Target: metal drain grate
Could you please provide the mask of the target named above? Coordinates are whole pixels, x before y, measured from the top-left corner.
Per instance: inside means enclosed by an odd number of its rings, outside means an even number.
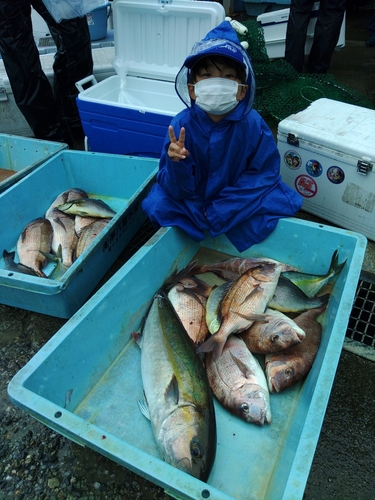
[[[375,360],[375,275],[370,273],[362,272],[358,283],[354,303],[349,320],[346,335],[344,347],[362,356]]]

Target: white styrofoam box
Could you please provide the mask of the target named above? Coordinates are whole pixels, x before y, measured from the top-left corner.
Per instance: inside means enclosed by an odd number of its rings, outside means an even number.
[[[77,103],[84,131],[88,139],[90,150],[100,152],[159,157],[161,152],[167,129],[172,117],[185,107],[175,92],[174,80],[185,59],[190,53],[194,43],[200,40],[213,28],[225,19],[225,12],[223,6],[216,2],[181,0],[176,0],[170,3],[158,3],[153,0],[113,0],[113,14],[115,49],[115,55],[122,58],[126,67],[126,75],[116,75],[82,90],[78,96]],[[82,81],[77,83],[77,87],[84,86]]]
[[[321,217],[337,225],[363,234],[371,240],[375,240],[375,110],[344,103],[329,99],[323,98],[314,102],[306,109],[279,122],[277,139],[281,160],[281,172],[283,181],[300,193],[303,197],[303,210]]]
[[[288,8],[272,12],[265,13],[258,16],[257,20],[263,28],[267,54],[270,59],[281,58],[285,58],[285,44],[287,25],[289,17],[290,9]],[[312,10],[308,27],[305,48],[305,54],[308,55],[310,53],[313,41],[315,25],[317,20],[320,2],[315,2]],[[345,46],[345,36],[346,14],[345,12],[340,32],[339,39],[336,46],[336,50],[340,49]]]

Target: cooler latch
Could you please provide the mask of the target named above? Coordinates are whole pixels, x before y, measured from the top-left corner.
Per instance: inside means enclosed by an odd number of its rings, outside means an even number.
[[[299,140],[294,134],[290,133],[288,133],[287,139],[287,143],[294,146],[298,147],[299,145]]]
[[[363,160],[358,160],[357,165],[357,172],[363,175],[367,175],[368,172],[372,171],[373,165],[371,162]]]

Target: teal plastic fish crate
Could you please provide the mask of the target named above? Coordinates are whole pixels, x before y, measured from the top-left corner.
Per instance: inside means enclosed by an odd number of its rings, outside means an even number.
[[[16,135],[0,134],[0,193],[12,185],[31,172],[45,161],[61,151],[68,148],[67,144],[30,138],[21,137]]]
[[[0,215],[3,222],[0,238],[0,303],[57,317],[69,318],[83,305],[103,277],[147,218],[140,204],[150,190],[158,168],[158,160],[78,151],[62,151],[42,164],[27,176],[0,194]],[[80,188],[86,191],[90,197],[101,199],[114,210],[116,214],[85,251],[62,276],[55,279],[36,277],[7,270],[3,256],[3,250],[16,251],[17,240],[27,223],[39,217],[43,217],[46,211],[57,196],[69,188]],[[14,259],[18,262],[17,253]]]
[[[217,428],[217,450],[214,465],[207,482],[203,482],[169,465],[161,459],[153,437],[149,421],[140,412],[137,401],[143,399],[140,362],[141,352],[131,333],[139,329],[154,296],[165,280],[176,268],[181,269],[198,255],[204,256],[208,263],[213,257],[239,254],[225,237],[207,238],[201,243],[192,242],[186,234],[175,228],[161,229],[144,244],[124,265],[51,339],[11,380],[8,390],[11,401],[49,427],[80,444],[87,446],[162,487],[173,497],[186,500],[293,500],[302,499],[335,375],[365,251],[367,239],[359,234],[297,219],[280,220],[275,231],[263,242],[244,252],[240,256],[264,256],[290,263],[309,273],[323,274],[327,272],[333,252],[339,250],[340,261],[347,260],[336,281],[323,320],[323,334],[320,347],[311,370],[305,380],[279,394],[271,394],[272,423],[259,427],[233,416],[215,400]]]

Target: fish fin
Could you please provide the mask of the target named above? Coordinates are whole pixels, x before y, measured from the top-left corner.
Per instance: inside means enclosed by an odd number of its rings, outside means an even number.
[[[45,252],[41,250],[39,250],[40,253],[49,260],[51,260],[55,262],[58,262],[59,258],[55,255],[48,252]]]
[[[179,391],[178,382],[175,375],[173,373],[173,375],[170,382],[166,388],[164,395],[166,402],[167,402],[172,406],[177,405],[179,401]]]
[[[140,332],[132,331],[132,333],[131,333],[134,340],[141,349],[142,338],[142,334]]]
[[[202,344],[199,346],[196,352],[198,354],[210,352],[212,352],[213,360],[216,361],[221,355],[224,347],[225,341],[224,342],[216,335],[218,334],[214,334]]]
[[[248,366],[247,366],[238,358],[231,352],[230,353],[232,358],[234,362],[237,366],[243,375],[248,379],[252,376],[255,374],[250,370]]]
[[[53,221],[57,224],[59,224],[63,228],[66,233],[67,231],[66,227],[65,225],[61,219],[59,218],[54,218]]]
[[[4,259],[9,258],[13,260],[14,260],[15,255],[15,251],[9,252],[5,249],[3,251],[3,257]]]
[[[142,414],[149,420],[151,421],[150,413],[149,410],[146,399],[142,400],[138,400],[138,405]]]
[[[170,277],[166,279],[162,286],[162,290],[166,291],[173,287],[179,281],[184,277],[189,274],[191,270],[195,265],[197,261],[198,260],[194,260],[184,267],[181,271],[177,272],[177,268]]]
[[[250,321],[257,321],[267,323],[269,323],[270,319],[273,317],[268,314],[264,313],[257,314],[253,314],[245,315],[237,311],[236,310],[236,314],[241,317]]]

